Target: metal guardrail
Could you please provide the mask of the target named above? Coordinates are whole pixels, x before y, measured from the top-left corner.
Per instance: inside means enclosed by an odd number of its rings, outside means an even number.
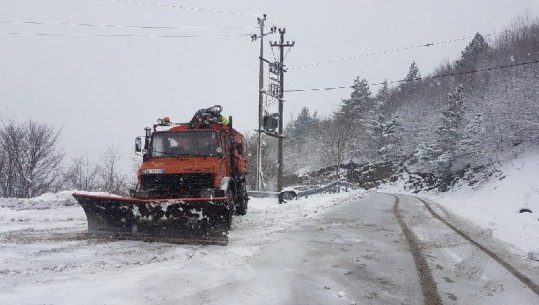
[[[356,185],[351,183],[338,181],[337,182],[333,182],[327,185],[317,188],[297,192],[297,197],[306,197],[311,195],[323,193],[335,187],[340,186],[355,188],[358,186]]]
[[[301,191],[292,191],[273,192],[253,191],[249,191],[248,194],[250,197],[257,198],[278,198],[280,203],[286,202],[290,200],[296,199],[299,197],[305,197],[316,194],[324,193],[333,188],[342,186],[346,187],[355,188],[358,186],[352,183],[337,181],[338,182],[333,182],[324,186],[307,190]]]
[[[248,195],[249,197],[258,198],[278,198],[280,193],[281,192],[274,192],[256,191],[248,191]]]

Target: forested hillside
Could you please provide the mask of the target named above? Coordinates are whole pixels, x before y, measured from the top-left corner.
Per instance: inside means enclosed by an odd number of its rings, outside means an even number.
[[[504,32],[488,40],[478,32],[455,62],[443,62],[432,74],[422,75],[416,63],[412,62],[408,73],[402,80],[373,85],[359,76],[354,80],[351,93],[331,116],[322,119],[311,109],[304,107],[297,117],[287,124],[285,131],[285,175],[293,176],[332,166],[335,170],[338,164],[359,163],[389,162],[399,171],[428,180],[430,188],[435,187],[445,191],[453,183],[464,176],[473,182],[480,178],[470,176],[488,175],[496,170],[497,164],[509,158],[522,147],[539,141],[539,22],[523,19],[516,22]],[[269,189],[276,176],[275,162],[265,162],[264,175]],[[276,158],[275,146],[269,138],[264,157],[266,161]]]
[[[285,125],[285,180],[292,184],[300,176],[326,169],[335,173],[330,180],[347,178],[338,170],[353,162],[357,169],[375,171],[380,163],[385,173],[390,166],[391,172],[411,177],[424,187],[446,190],[457,180],[464,178],[474,183],[494,172],[500,163],[512,157],[527,145],[539,142],[539,20],[520,19],[498,36],[489,35],[487,39],[478,32],[454,62],[444,62],[432,73],[423,75],[416,62],[412,62],[408,72],[402,79],[373,84],[360,76],[352,80],[351,93],[342,92],[345,97],[332,115],[322,117],[307,106]],[[34,121],[19,122],[6,116],[0,116],[0,197],[33,197],[47,192],[65,189],[94,190],[122,193],[132,184],[126,174],[119,171],[118,164],[121,154],[113,147],[108,147],[100,156],[98,163],[90,162],[87,156],[72,157],[69,165],[63,165],[65,154],[58,144],[61,131],[52,126]],[[265,142],[262,167],[265,189],[275,190],[277,171],[277,144],[275,138],[266,138]],[[256,170],[256,137],[252,135],[248,138],[251,170],[248,183],[254,189]]]

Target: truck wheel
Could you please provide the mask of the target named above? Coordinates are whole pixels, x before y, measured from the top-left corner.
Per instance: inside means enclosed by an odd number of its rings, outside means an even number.
[[[230,229],[232,224],[233,211],[231,210],[230,209],[227,213],[226,217],[227,217],[226,221],[227,229],[231,230]]]
[[[244,184],[243,187],[239,190],[241,191],[237,194],[236,209],[236,215],[242,215],[242,216],[247,214],[248,206],[248,198],[249,200]]]
[[[242,216],[247,214],[248,204],[248,203],[249,202],[245,201],[236,206],[236,214],[238,215],[242,215]]]
[[[226,194],[228,206],[227,212],[225,213],[226,221],[227,228],[230,229],[232,224],[232,218],[234,211],[234,198],[233,193],[230,189],[228,190],[227,190]]]

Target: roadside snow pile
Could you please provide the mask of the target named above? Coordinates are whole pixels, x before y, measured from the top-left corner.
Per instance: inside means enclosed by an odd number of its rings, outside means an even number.
[[[58,193],[47,193],[35,198],[27,199],[5,198],[0,198],[0,233],[18,230],[46,230],[55,227],[62,226],[75,227],[82,231],[86,225],[82,224],[86,220],[83,209],[78,205],[75,205],[76,201],[72,196],[72,190]]]
[[[0,207],[8,207],[12,209],[18,210],[29,209],[38,209],[38,210],[54,208],[60,208],[64,206],[71,206],[77,203],[72,194],[76,191],[63,191],[58,193],[46,193],[40,196],[28,199],[8,198],[1,198],[0,203]],[[107,193],[91,193],[98,195],[104,195]],[[80,193],[89,193],[87,192],[77,192]]]
[[[233,221],[232,230],[229,234],[230,243],[237,239],[258,239],[267,240],[277,233],[281,233],[291,227],[307,223],[320,216],[324,211],[337,205],[357,199],[361,198],[365,195],[365,190],[355,190],[348,192],[342,192],[338,194],[323,194],[310,196],[306,198],[298,198],[298,200],[292,200],[282,204],[278,204],[276,198],[252,198],[249,202],[249,209],[247,217],[235,217]]]
[[[493,237],[515,246],[522,255],[532,259],[539,259],[539,146],[529,149],[515,159],[500,168],[502,175],[497,177],[492,176],[490,180],[476,189],[464,186],[445,193],[422,193],[418,196],[427,197],[442,205],[452,212],[471,221],[482,228],[492,232]],[[395,191],[396,185],[391,188]]]

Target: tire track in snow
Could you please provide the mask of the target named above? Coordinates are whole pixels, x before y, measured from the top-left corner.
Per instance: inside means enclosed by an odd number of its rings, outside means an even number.
[[[439,220],[454,231],[456,233],[462,237],[482,251],[487,254],[498,263],[524,284],[537,295],[539,296],[539,286],[535,283],[528,277],[519,271],[514,267],[501,258],[495,253],[473,239],[467,234],[453,225],[448,221],[433,210],[431,206],[424,200],[418,197],[412,197],[423,203],[425,207],[432,215],[434,217]],[[398,204],[398,197],[394,196],[397,198],[397,202]]]
[[[426,305],[442,305],[443,303],[441,298],[438,292],[436,283],[433,277],[431,270],[423,253],[422,247],[420,242],[404,221],[399,209],[399,197],[392,195],[395,199],[395,204],[394,202],[393,212],[399,224],[410,247],[410,250],[413,256],[417,271],[423,296],[423,303]]]

